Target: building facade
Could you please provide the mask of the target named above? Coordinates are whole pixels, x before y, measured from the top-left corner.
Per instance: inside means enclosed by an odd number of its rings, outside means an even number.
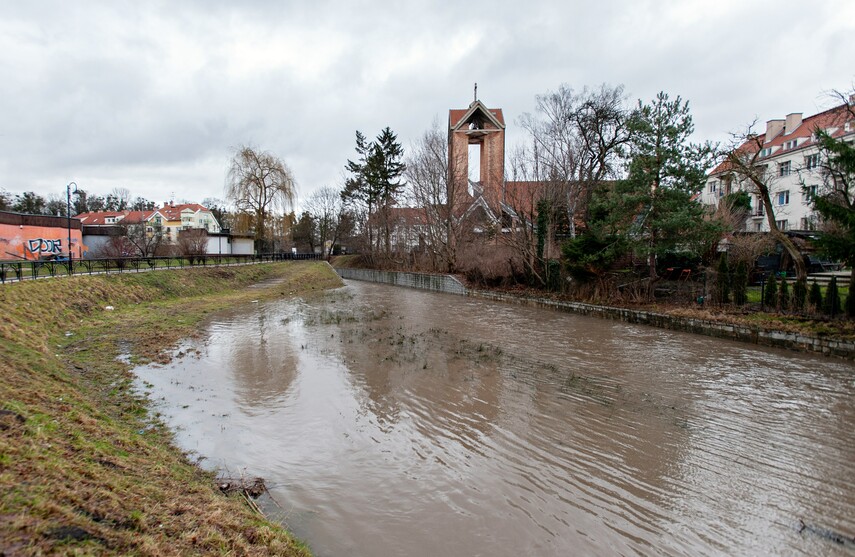
[[[806,118],[800,113],[788,114],[786,118],[769,120],[763,134],[750,137],[737,151],[754,159],[754,167],[768,186],[774,213],[773,217],[779,230],[814,231],[819,223],[812,208],[811,197],[823,193],[823,163],[816,136],[816,130],[824,130],[833,137],[850,141],[855,140],[855,119],[853,115],[854,98],[850,98],[848,103]],[[715,207],[729,194],[744,191],[750,196],[751,212],[744,228],[748,231],[769,231],[768,216],[757,189],[752,183],[733,170],[729,162],[722,162],[709,174],[702,197],[703,203]]]

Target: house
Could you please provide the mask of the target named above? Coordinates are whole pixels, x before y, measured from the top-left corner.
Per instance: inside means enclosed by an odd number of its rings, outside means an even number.
[[[210,210],[202,205],[193,203],[183,204],[164,203],[162,207],[153,212],[152,218],[160,217],[165,239],[172,241],[177,240],[179,230],[203,229],[212,234],[219,233],[221,229],[220,225]]]
[[[781,119],[775,119],[767,121],[764,133],[750,138],[737,149],[747,155],[757,155],[756,164],[763,173],[769,186],[775,221],[780,230],[794,230],[805,231],[814,230],[817,225],[817,217],[812,209],[811,197],[823,192],[822,160],[815,133],[820,128],[838,139],[855,140],[855,119],[852,114],[855,95],[849,102],[803,119],[802,113],[792,113]],[[709,173],[702,199],[705,204],[715,206],[728,194],[744,191],[750,195],[751,213],[745,224],[745,231],[770,231],[763,204],[755,186],[735,173],[729,163],[725,160]]]
[[[123,229],[130,225],[144,225],[146,234],[150,237],[159,234],[165,243],[170,244],[178,243],[180,231],[197,230],[205,230],[209,237],[207,243],[207,253],[236,253],[232,248],[232,239],[228,232],[223,230],[211,211],[207,208],[196,203],[182,204],[165,203],[163,207],[152,211],[112,211],[83,213],[75,216],[82,222],[85,240],[91,243],[92,253],[99,253],[110,242],[110,238],[122,233]],[[242,244],[241,250],[245,250]]]

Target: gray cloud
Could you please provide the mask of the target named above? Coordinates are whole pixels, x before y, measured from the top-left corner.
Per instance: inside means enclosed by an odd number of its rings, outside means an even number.
[[[847,0],[831,0],[809,7],[795,0],[750,2],[697,0],[586,2],[475,1],[466,3],[343,2],[339,0],[308,2],[255,1],[238,3],[201,1],[180,3],[96,2],[47,2],[9,3],[0,27],[0,117],[0,186],[14,192],[30,190],[58,194],[69,180],[102,194],[119,185],[151,199],[221,197],[225,172],[232,149],[247,142],[280,155],[294,169],[302,194],[339,181],[345,160],[352,155],[355,129],[372,136],[389,124],[407,146],[438,118],[444,125],[448,108],[465,107],[471,100],[473,82],[478,81],[481,100],[505,110],[511,144],[522,139],[513,122],[523,113],[534,110],[534,96],[567,83],[577,89],[602,83],[624,84],[630,97],[648,99],[661,89],[690,100],[699,139],[721,139],[756,116],[763,120],[795,111],[810,113],[825,107],[822,91],[851,86],[854,5]]]

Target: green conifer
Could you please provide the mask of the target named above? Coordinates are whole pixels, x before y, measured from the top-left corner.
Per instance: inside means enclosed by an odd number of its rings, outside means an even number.
[[[794,283],[793,300],[793,307],[794,311],[801,312],[804,310],[807,296],[807,289],[806,280],[802,279],[797,281]]]
[[[731,280],[726,253],[721,255],[717,268],[716,289],[719,304],[726,304],[730,302],[730,282]]]
[[[767,310],[775,310],[777,303],[777,293],[778,291],[776,279],[774,274],[771,274],[766,283],[763,302],[767,308]]]
[[[833,276],[826,290],[823,306],[823,311],[833,317],[839,314],[841,310],[841,306],[839,292],[837,284],[836,276]]]
[[[733,276],[733,296],[735,305],[743,306],[747,301],[747,297],[748,275],[747,266],[744,261],[739,261],[736,266]]]
[[[819,311],[822,309],[823,299],[820,286],[815,280],[811,286],[808,301],[813,307],[815,311]]]
[[[790,297],[789,286],[787,282],[786,277],[782,278],[778,295],[778,306],[780,311],[788,311],[790,304]]]

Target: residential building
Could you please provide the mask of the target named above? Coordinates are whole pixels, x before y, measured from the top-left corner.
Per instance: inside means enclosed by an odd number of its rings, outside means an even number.
[[[819,222],[810,202],[812,197],[823,192],[822,160],[815,132],[822,129],[835,138],[850,141],[855,140],[855,119],[852,112],[855,101],[854,95],[849,102],[804,119],[801,113],[792,113],[781,119],[768,120],[763,134],[749,138],[738,150],[749,155],[758,154],[756,162],[769,188],[775,222],[780,230],[814,230]],[[715,206],[728,194],[744,191],[750,195],[751,213],[745,224],[746,231],[770,231],[766,211],[755,186],[749,181],[734,173],[729,163],[724,161],[710,172],[701,200],[708,205]]]

